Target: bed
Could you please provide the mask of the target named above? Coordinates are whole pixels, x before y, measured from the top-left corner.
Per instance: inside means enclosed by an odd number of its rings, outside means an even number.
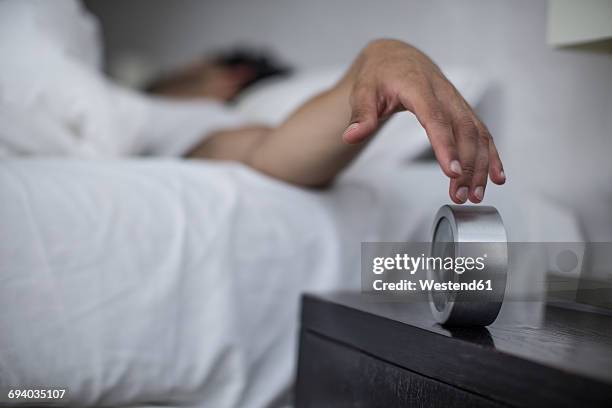
[[[432,164],[401,164],[394,168],[382,166],[362,177],[348,175],[330,192],[309,192],[277,182],[236,164],[151,159],[123,160],[14,159],[0,162],[0,226],[0,374],[0,388],[47,386],[67,389],[71,404],[257,407],[281,404],[290,393],[295,364],[299,296],[303,292],[359,289],[360,279],[360,241],[426,240],[435,207],[446,202],[445,189],[423,189],[444,183],[438,167]],[[510,199],[512,191],[491,189],[489,203],[497,206],[510,227],[511,240],[545,240],[547,233],[577,234],[573,216],[544,201],[531,200],[527,206]],[[535,278],[534,270],[531,277],[515,277],[515,286]]]
[[[396,115],[361,156],[327,192],[304,190],[273,180],[238,164],[154,157],[124,158],[112,147],[102,153],[88,146],[52,137],[56,130],[46,117],[0,109],[0,118],[22,121],[21,134],[1,120],[0,141],[6,150],[0,165],[0,390],[44,387],[67,389],[62,405],[262,407],[290,405],[296,357],[299,296],[303,293],[360,289],[360,243],[367,241],[427,241],[434,210],[448,201],[445,178],[435,162],[416,160],[428,152],[427,138],[410,114]],[[165,125],[153,128],[171,130],[179,139],[166,139],[161,149],[142,153],[173,156],[207,129],[252,121],[274,125],[302,101],[334,81],[343,69],[333,68],[303,74],[251,90],[234,106],[235,115],[224,115],[213,125],[199,112],[199,106],[154,102],[154,109],[143,109],[143,98],[99,79],[91,80],[79,67],[49,67],[34,76],[65,89],[60,81],[67,75],[72,82],[82,77],[90,85],[70,88],[71,99],[57,101],[58,92],[47,88],[47,99],[17,92],[14,96],[59,108],[66,121],[85,133],[95,130],[135,148],[127,130],[141,126],[150,117],[166,117]],[[489,189],[486,203],[498,207],[508,226],[511,241],[581,240],[573,213],[510,182],[507,187]],[[474,106],[488,85],[465,69],[445,67],[445,72]],[[0,81],[20,83],[18,90],[30,85],[28,70],[38,67],[26,59],[23,64],[0,69]],[[510,278],[511,290],[530,289],[543,271],[535,268]],[[25,158],[5,153],[23,148],[37,155]],[[53,4],[77,13],[71,1]],[[4,42],[2,52],[10,52],[11,43]],[[23,2],[6,3],[2,7],[17,7]],[[36,39],[25,36],[20,44]]]

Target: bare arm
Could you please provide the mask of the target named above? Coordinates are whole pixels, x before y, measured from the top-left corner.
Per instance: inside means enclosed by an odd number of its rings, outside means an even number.
[[[351,145],[343,142],[341,135],[349,122],[351,113],[349,103],[351,87],[346,77],[333,88],[316,96],[297,110],[282,124],[277,128],[272,130],[251,152],[245,161],[253,168],[292,183],[312,187],[323,187],[331,183],[335,177],[364,148],[365,143]]]
[[[407,44],[393,40],[378,40],[367,46],[360,54],[342,80],[332,88],[311,99],[296,111],[282,124],[275,129],[253,128],[217,133],[195,149],[191,156],[215,159],[237,160],[273,177],[295,184],[310,187],[322,187],[331,183],[335,177],[364,147],[367,141],[376,131],[381,123],[393,113],[405,110],[413,112],[425,129],[442,170],[451,179],[449,193],[453,202],[462,203],[469,199],[474,202],[482,201],[488,176],[497,184],[503,184],[505,178],[502,165],[489,132],[462,97],[427,56]]]
[[[351,113],[349,103],[350,88],[347,77],[333,88],[318,95],[303,105],[278,127],[274,129],[254,126],[216,133],[191,152],[190,157],[214,159],[235,160],[242,162],[257,170],[276,178],[295,184],[307,187],[324,187],[330,184],[338,173],[364,148],[365,143],[351,145],[343,142],[341,136],[349,121]]]

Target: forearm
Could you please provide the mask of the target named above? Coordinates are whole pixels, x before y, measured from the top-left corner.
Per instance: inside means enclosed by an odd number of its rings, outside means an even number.
[[[234,129],[218,131],[211,134],[203,141],[191,149],[186,156],[190,158],[218,160],[236,161],[245,163],[253,150],[257,146],[271,133],[272,129],[269,127],[258,125],[253,125]]]
[[[350,69],[335,86],[311,99],[294,112],[278,128],[266,128],[259,126],[252,126],[239,129],[217,132],[191,151],[188,156],[198,158],[238,161],[272,177],[294,184],[307,187],[324,187],[330,184],[338,173],[364,148],[365,144],[351,145],[342,142],[342,134],[349,122],[351,114],[349,99],[353,80]]]
[[[298,185],[310,187],[323,187],[330,184],[338,173],[364,148],[365,144],[349,145],[342,141],[342,134],[349,122],[351,113],[349,103],[351,88],[350,79],[348,75],[331,89],[320,94],[303,105],[282,124],[268,133],[249,153],[245,161],[251,167],[273,177]]]

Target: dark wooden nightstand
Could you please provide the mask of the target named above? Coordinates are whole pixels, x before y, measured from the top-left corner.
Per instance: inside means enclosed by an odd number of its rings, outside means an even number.
[[[612,406],[612,317],[532,304],[533,308],[541,307],[539,323],[523,324],[513,308],[519,309],[519,304],[507,304],[503,315],[492,325],[485,329],[447,329],[434,323],[427,302],[387,303],[359,294],[336,294],[327,296],[304,296],[303,300],[296,398],[296,407],[445,407],[552,406],[559,407]],[[520,304],[522,314],[525,304]]]

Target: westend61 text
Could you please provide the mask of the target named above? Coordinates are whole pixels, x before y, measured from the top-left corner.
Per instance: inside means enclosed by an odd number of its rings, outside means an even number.
[[[373,289],[376,291],[458,291],[492,291],[492,285],[491,280],[473,280],[469,282],[454,282],[450,281],[444,282],[437,282],[433,279],[413,281],[404,279],[396,282],[385,282],[381,280],[375,280],[373,283]]]

